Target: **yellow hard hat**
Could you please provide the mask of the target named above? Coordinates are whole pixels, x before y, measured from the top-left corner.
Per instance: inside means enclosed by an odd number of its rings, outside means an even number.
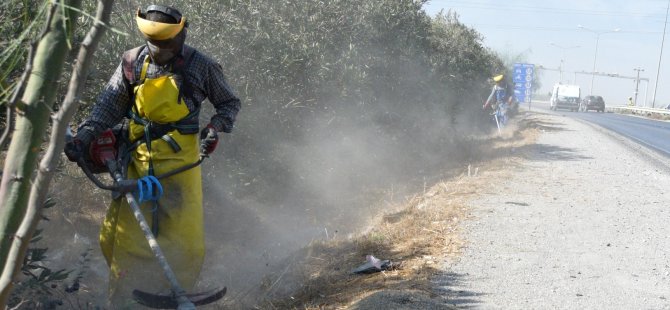
[[[158,5],[151,5],[144,11],[138,9],[136,16],[136,22],[140,31],[147,39],[160,41],[171,39],[178,35],[182,31],[186,24],[186,18],[183,18],[179,11],[170,7]],[[178,23],[175,24],[146,20],[146,14],[153,11],[160,12],[173,17]]]
[[[502,74],[498,75],[493,77],[494,82],[499,82],[503,80],[504,79],[504,75]]]

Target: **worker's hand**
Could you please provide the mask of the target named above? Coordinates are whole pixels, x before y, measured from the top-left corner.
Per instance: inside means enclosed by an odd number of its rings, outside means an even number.
[[[85,155],[84,154],[85,147],[81,140],[77,138],[73,138],[72,140],[67,142],[64,148],[64,152],[68,159],[72,162],[76,162]]]
[[[218,143],[218,133],[216,129],[210,124],[200,132],[200,140],[201,138],[200,146],[200,150],[201,154],[208,155],[212,153],[215,150]]]

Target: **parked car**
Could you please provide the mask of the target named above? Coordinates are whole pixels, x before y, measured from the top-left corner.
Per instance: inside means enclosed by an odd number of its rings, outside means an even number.
[[[584,98],[581,102],[580,109],[581,111],[586,112],[590,110],[594,110],[600,112],[604,112],[605,110],[605,104],[604,99],[600,96],[589,95]]]

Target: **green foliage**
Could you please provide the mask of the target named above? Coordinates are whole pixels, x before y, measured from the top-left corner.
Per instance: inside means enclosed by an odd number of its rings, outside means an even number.
[[[481,38],[476,31],[459,23],[456,14],[438,16],[433,22],[422,9],[423,1],[405,0],[356,1],[350,0],[294,0],[288,1],[177,1],[173,5],[179,8],[190,22],[189,43],[206,52],[222,62],[227,73],[240,96],[254,111],[247,114],[265,118],[269,114],[279,123],[282,130],[291,131],[300,125],[294,122],[306,114],[327,113],[322,110],[372,104],[390,98],[394,101],[414,100],[418,97],[431,97],[437,89],[450,84],[463,91],[485,86],[486,80],[501,65],[496,57],[481,45]],[[104,81],[118,65],[120,52],[142,43],[137,35],[129,37],[110,34],[98,58],[98,68],[107,72]],[[136,35],[132,15],[138,4],[118,3],[113,25],[124,31]],[[100,80],[93,88],[101,88],[104,83]],[[362,108],[363,116],[372,109]]]
[[[190,22],[187,42],[219,61],[243,104],[235,132],[226,142],[224,162],[215,163],[214,171],[227,171],[231,177],[230,190],[241,195],[263,195],[262,190],[296,173],[288,163],[298,150],[289,146],[303,145],[309,141],[346,139],[354,129],[375,136],[376,144],[390,147],[379,147],[379,155],[390,149],[404,154],[392,163],[383,163],[395,170],[426,168],[419,165],[444,155],[454,142],[489,123],[482,120],[481,104],[491,88],[489,78],[504,68],[503,61],[482,44],[482,37],[477,31],[460,23],[457,14],[450,12],[432,18],[423,11],[424,0],[291,0],[273,1],[215,0],[199,1],[176,0],[172,2]],[[150,1],[118,1],[110,24],[119,31],[108,32],[97,54],[95,67],[90,74],[77,118],[87,115],[96,97],[120,62],[121,52],[143,43],[134,26],[135,9],[149,5]],[[84,30],[93,21],[83,14],[78,21]],[[246,176],[263,180],[256,186],[244,186],[250,181]],[[76,32],[72,42],[79,45],[85,33]],[[91,12],[95,3],[86,2],[82,11]],[[206,103],[203,115],[212,114]]]
[[[450,11],[445,14],[442,12],[436,16],[433,22],[431,37],[431,42],[434,53],[432,59],[433,66],[435,73],[444,84],[446,92],[444,96],[450,99],[449,105],[453,108],[450,116],[455,117],[464,117],[457,112],[466,108],[471,110],[480,106],[477,104],[473,104],[470,100],[481,103],[488,94],[491,86],[490,77],[505,71],[507,67],[495,53],[482,45],[482,36],[475,30],[460,23],[456,12]],[[467,98],[466,102],[461,101]],[[464,104],[468,106],[459,106]]]
[[[17,282],[8,304],[8,308],[14,308],[18,306],[22,309],[50,308],[54,305],[62,303],[57,293],[64,290],[57,287],[66,280],[71,272],[61,269],[55,271],[48,267],[48,258],[47,254],[48,248],[32,247],[28,248],[21,270],[22,277]],[[33,245],[37,244],[42,238],[42,230],[37,229],[30,242]],[[47,199],[44,204],[45,209],[55,206],[55,200],[51,199]]]
[[[35,37],[42,27],[48,1],[24,0],[11,0],[0,3],[0,40],[0,103],[4,104],[8,99],[8,97],[24,67],[30,42],[29,40]]]
[[[278,154],[280,148],[288,143],[300,143],[328,130],[332,138],[346,135],[344,128],[355,126],[378,133],[380,143],[390,143],[421,155],[431,143],[444,144],[482,126],[481,104],[490,90],[489,78],[505,66],[497,55],[482,45],[482,37],[477,31],[460,23],[456,14],[452,12],[431,18],[421,9],[425,1],[409,0],[385,0],[363,1],[354,0],[212,1],[178,1],[172,2],[190,22],[187,42],[221,62],[231,84],[244,102],[235,133],[226,146],[226,161],[221,168],[233,175],[257,175],[269,183],[280,181],[292,171],[286,164],[287,154]],[[96,95],[119,64],[121,52],[143,43],[134,26],[133,15],[138,6],[147,6],[148,0],[139,3],[117,2],[111,25],[132,36],[108,33],[97,57],[97,67],[90,77],[90,87],[81,109],[88,112]],[[260,188],[243,186],[248,180],[241,178],[231,185],[237,193],[257,194]]]

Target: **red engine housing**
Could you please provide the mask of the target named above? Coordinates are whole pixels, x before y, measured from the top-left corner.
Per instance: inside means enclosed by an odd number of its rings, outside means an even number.
[[[90,158],[94,166],[92,170],[99,170],[106,171],[106,162],[110,160],[115,160],[117,156],[116,142],[116,138],[111,129],[108,129],[100,134],[99,136],[94,139],[90,146],[89,152]]]

